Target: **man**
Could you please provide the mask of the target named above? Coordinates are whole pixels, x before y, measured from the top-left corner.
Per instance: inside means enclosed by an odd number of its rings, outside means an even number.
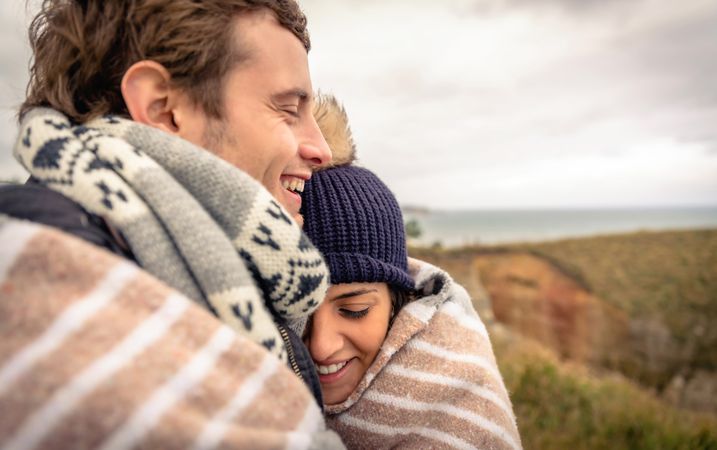
[[[284,361],[313,391],[318,405],[322,404],[313,363],[293,330],[299,333],[325,293],[328,272],[320,256],[300,231],[300,193],[315,167],[329,163],[331,154],[312,115],[312,90],[307,61],[309,42],[303,14],[292,0],[236,1],[232,0],[107,1],[47,1],[29,29],[34,58],[27,98],[21,109],[21,127],[14,154],[32,175],[28,184],[0,190],[0,275],[2,344],[0,355],[0,442],[12,449],[38,446],[177,447],[213,445],[315,447],[341,445],[333,434],[326,432],[317,405],[307,405],[308,392],[279,361]],[[138,272],[99,247],[132,260],[144,270]],[[208,310],[235,331],[231,332],[201,310]],[[11,217],[49,225],[50,229],[18,222]],[[197,303],[190,305],[177,291]]]
[[[60,40],[62,29],[42,28],[44,18],[52,11],[68,14],[67,18],[55,18],[54,27],[62,26],[62,21],[74,19],[66,9],[79,9],[82,2],[65,7],[59,1],[38,16],[31,29],[36,55],[27,99],[20,109],[22,115],[35,106],[48,106],[61,111],[78,124],[107,113],[123,115],[188,140],[211,151],[259,180],[294,217],[298,218],[300,197],[288,186],[299,185],[310,177],[312,167],[328,163],[331,154],[311,113],[312,87],[308,69],[307,53],[310,47],[303,14],[292,1],[231,2],[215,0],[203,3],[204,13],[190,1],[175,5],[168,1],[150,9],[151,2],[140,2],[125,33],[119,28],[125,25],[121,9],[131,10],[131,1],[119,2],[120,6],[104,5],[100,2],[85,2],[89,11],[80,18],[87,21],[96,20],[92,15],[103,15],[114,35],[98,25],[81,31],[77,37],[93,50],[105,54],[73,55],[79,48]],[[183,23],[185,15],[196,14],[195,22]],[[176,15],[156,14],[170,8]],[[207,37],[185,43],[198,35]],[[119,49],[101,47],[122,44]],[[116,42],[92,42],[112,39]]]

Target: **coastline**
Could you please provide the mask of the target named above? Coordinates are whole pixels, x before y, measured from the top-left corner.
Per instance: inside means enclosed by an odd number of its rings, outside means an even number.
[[[717,206],[703,207],[625,208],[583,209],[529,209],[452,211],[404,212],[404,221],[416,221],[421,231],[420,236],[411,240],[413,245],[425,247],[438,246],[455,248],[464,246],[506,244],[518,242],[540,242],[640,232],[654,232],[717,228]]]

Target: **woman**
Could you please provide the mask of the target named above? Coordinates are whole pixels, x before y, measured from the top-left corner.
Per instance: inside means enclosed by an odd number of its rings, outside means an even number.
[[[388,188],[370,170],[347,165],[319,171],[306,185],[303,196],[304,231],[323,254],[330,270],[331,285],[326,298],[313,315],[304,339],[317,367],[329,426],[336,430],[349,448],[421,447],[492,448],[517,449],[521,445],[510,401],[498,370],[487,333],[465,290],[454,283],[448,274],[426,263],[407,259],[404,228],[400,208]]]

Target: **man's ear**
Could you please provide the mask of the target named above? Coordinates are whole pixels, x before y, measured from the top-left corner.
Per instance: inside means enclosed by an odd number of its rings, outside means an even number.
[[[160,64],[154,61],[144,60],[132,65],[124,74],[121,84],[121,92],[130,115],[133,120],[162,130],[175,135],[179,132],[174,116],[178,93],[170,88],[171,74]]]

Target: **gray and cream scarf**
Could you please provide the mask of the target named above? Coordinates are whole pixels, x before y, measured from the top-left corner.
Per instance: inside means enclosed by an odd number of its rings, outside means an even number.
[[[283,360],[287,358],[285,345],[272,318],[272,310],[300,334],[308,317],[323,299],[327,288],[327,269],[320,255],[290,216],[258,182],[245,173],[207,151],[182,139],[133,121],[113,116],[98,118],[81,125],[72,124],[65,115],[50,109],[40,108],[25,114],[14,150],[17,160],[42,184],[74,200],[90,212],[99,215],[120,231],[140,265],[165,283],[204,305],[228,325],[262,345]]]

